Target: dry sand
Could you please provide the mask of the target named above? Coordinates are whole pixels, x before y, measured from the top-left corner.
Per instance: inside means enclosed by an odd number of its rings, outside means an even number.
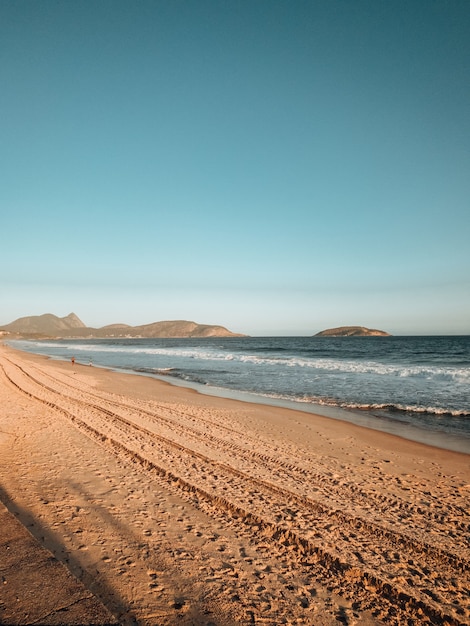
[[[8,508],[53,555],[106,606],[121,624],[165,625],[300,624],[470,624],[470,514],[470,456],[433,448],[335,420],[295,411],[211,397],[144,377],[122,374],[21,353],[0,345],[0,497]],[[0,624],[2,620],[2,591],[0,587]]]

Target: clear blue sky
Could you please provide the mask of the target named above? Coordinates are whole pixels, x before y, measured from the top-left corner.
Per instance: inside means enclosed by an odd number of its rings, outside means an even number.
[[[333,326],[359,324],[402,334],[470,334],[470,1],[380,1],[172,0],[0,1],[0,325],[20,317],[50,312],[63,316],[73,311],[90,327],[119,322],[137,324],[176,318],[223,325],[235,331],[255,335],[305,335]]]

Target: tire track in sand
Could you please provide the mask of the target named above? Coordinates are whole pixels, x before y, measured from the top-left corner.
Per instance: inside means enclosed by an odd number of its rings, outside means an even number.
[[[413,541],[405,535],[378,524],[300,495],[286,485],[294,476],[295,480],[315,479],[319,483],[318,474],[279,460],[267,454],[249,453],[243,448],[218,437],[197,436],[202,431],[192,428],[191,435],[200,445],[198,451],[155,432],[137,421],[158,420],[177,430],[183,428],[175,419],[175,412],[168,411],[163,415],[124,403],[99,397],[96,393],[79,390],[80,397],[70,396],[70,386],[51,376],[46,384],[36,368],[34,375],[10,361],[4,373],[17,388],[44,403],[59,410],[89,435],[119,455],[142,467],[144,471],[151,472],[173,488],[188,495],[192,502],[215,515],[228,514],[233,521],[249,528],[254,535],[274,543],[280,553],[293,548],[298,557],[298,563],[314,568],[323,580],[333,582],[344,593],[355,596],[368,609],[379,601],[389,603],[389,617],[400,608],[423,618],[451,624],[465,623],[468,613],[464,592],[469,568],[467,560],[448,551],[438,549],[415,536]],[[237,453],[245,466],[240,470],[240,458],[233,464],[214,459],[200,451],[211,446],[224,447],[227,456]],[[270,470],[276,483],[258,476]],[[328,486],[333,493],[339,488],[332,482]],[[455,570],[459,570],[459,580],[454,582]],[[374,565],[373,571],[365,567],[365,563]],[[336,492],[335,502],[342,495]],[[431,577],[436,570],[440,575]]]

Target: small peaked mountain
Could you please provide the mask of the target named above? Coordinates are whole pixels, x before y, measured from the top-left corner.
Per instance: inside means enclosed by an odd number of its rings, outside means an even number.
[[[86,326],[75,314],[71,314],[63,318],[50,314],[20,318],[13,322],[0,328],[0,330],[14,335],[56,338],[146,338],[229,337],[239,337],[244,335],[233,333],[223,326],[199,324],[194,322],[181,320],[175,321],[164,321],[138,326],[132,326],[120,323],[108,325],[101,328],[91,328]]]
[[[86,328],[85,324],[72,312],[67,317],[60,318],[52,314],[46,314],[38,316],[32,316],[20,318],[9,324],[1,328],[11,333],[20,334],[59,335],[57,334]]]
[[[318,333],[313,336],[322,337],[331,337],[370,336],[390,336],[390,334],[384,331],[374,329],[370,329],[360,326],[345,326],[325,330]]]

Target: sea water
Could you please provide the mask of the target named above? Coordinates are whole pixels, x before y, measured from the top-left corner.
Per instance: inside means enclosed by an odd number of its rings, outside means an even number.
[[[11,341],[12,347],[69,361],[73,355],[77,362],[126,370],[175,381],[213,393],[284,405],[337,417],[420,441],[470,453],[470,336],[426,337],[272,337],[157,339],[110,339],[23,341]]]

